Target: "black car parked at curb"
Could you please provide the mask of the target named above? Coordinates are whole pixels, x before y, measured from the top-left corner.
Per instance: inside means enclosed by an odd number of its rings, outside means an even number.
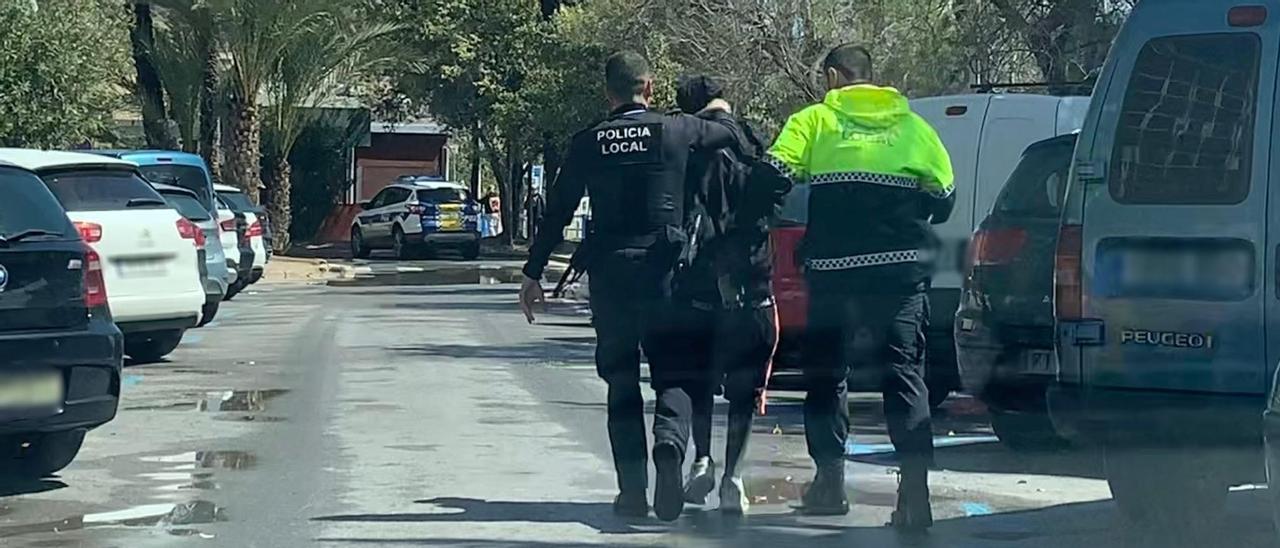
[[[1046,391],[1057,374],[1054,350],[1053,268],[1059,216],[1076,137],[1075,133],[1040,141],[1029,146],[995,202],[993,209],[974,235],[954,327],[958,363],[966,390],[984,402],[990,410],[993,428],[1003,443],[1016,450],[1060,448],[1066,442],[1056,434],[1047,412]]]
[[[113,419],[119,403],[124,338],[110,316],[99,257],[84,244],[59,203],[35,174],[0,162],[0,475],[16,479],[35,479],[67,467],[79,451],[86,432]]]

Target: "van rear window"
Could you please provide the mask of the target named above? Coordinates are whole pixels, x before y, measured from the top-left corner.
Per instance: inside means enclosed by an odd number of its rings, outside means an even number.
[[[1235,33],[1168,37],[1151,40],[1141,49],[1124,95],[1108,177],[1110,194],[1119,202],[1133,204],[1232,204],[1242,202],[1249,194],[1261,43],[1255,34]]]

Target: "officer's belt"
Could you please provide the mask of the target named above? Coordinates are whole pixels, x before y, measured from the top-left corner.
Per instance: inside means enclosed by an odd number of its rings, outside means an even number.
[[[930,259],[931,253],[916,250],[895,251],[855,255],[843,257],[810,259],[806,261],[806,267],[812,271],[835,271],[895,264],[915,263]]]

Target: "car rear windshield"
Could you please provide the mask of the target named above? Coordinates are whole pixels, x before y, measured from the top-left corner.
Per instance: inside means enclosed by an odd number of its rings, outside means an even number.
[[[1149,41],[1139,53],[1123,99],[1108,180],[1110,193],[1117,202],[1133,204],[1232,204],[1242,202],[1250,191],[1261,44],[1256,33],[1236,33],[1166,37]]]
[[[1074,140],[1031,148],[1025,153],[1000,193],[993,208],[997,214],[1033,217],[1055,217],[1059,214],[1071,161]]]
[[[10,168],[0,168],[0,237],[9,236],[31,230],[38,230],[68,236],[75,234],[62,207],[39,178],[29,172]]]
[[[211,220],[211,215],[195,197],[189,194],[178,192],[168,192],[162,191],[161,193],[168,202],[184,217],[193,221],[206,221]]]
[[[212,204],[211,188],[209,180],[204,171],[198,167],[182,165],[167,164],[144,166],[138,168],[145,178],[155,183],[181,187],[195,192],[200,202],[204,204]]]
[[[446,188],[438,188],[436,189],[421,189],[417,191],[417,198],[420,203],[456,203],[468,201],[468,192],[462,189]]]
[[[246,195],[240,192],[218,192],[219,196],[230,206],[232,210],[238,213],[251,212],[255,212],[256,208],[251,202]]]
[[[58,172],[43,175],[44,180],[67,211],[99,211],[137,209],[161,209],[170,207],[166,201],[143,179],[131,171],[102,169],[78,171]]]

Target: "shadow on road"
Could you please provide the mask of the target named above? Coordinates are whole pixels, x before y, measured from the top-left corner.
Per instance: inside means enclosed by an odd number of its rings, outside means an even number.
[[[69,487],[66,483],[56,479],[44,479],[34,480],[30,479],[0,478],[0,497],[35,494],[53,491]]]
[[[440,498],[418,501],[462,511],[447,513],[363,514],[316,517],[312,521],[379,523],[506,523],[580,523],[604,534],[661,534],[660,540],[641,544],[695,547],[842,548],[853,546],[877,547],[1050,548],[1197,548],[1205,546],[1274,546],[1274,534],[1264,510],[1269,505],[1264,491],[1232,492],[1228,517],[1207,530],[1187,531],[1174,527],[1144,527],[1123,520],[1112,501],[1065,504],[1032,510],[939,520],[928,535],[904,535],[886,527],[852,526],[841,523],[845,518],[810,518],[792,514],[750,515],[736,519],[713,511],[690,511],[671,526],[647,519],[628,524],[612,516],[608,503],[486,501],[466,498]],[[407,544],[433,546],[544,548],[553,546],[576,547],[601,545],[597,543],[530,541],[509,537],[498,539],[428,538],[407,539],[353,538],[317,538],[320,542],[363,544]],[[630,544],[620,539],[612,545]]]
[[[418,504],[428,504],[460,512],[385,514],[363,514],[328,516],[312,518],[313,521],[330,522],[374,522],[393,523],[416,522],[444,522],[457,523],[476,522],[579,523],[604,534],[632,534],[645,532],[612,515],[611,503],[508,501],[489,501],[471,498],[451,497],[439,497],[414,501]]]

